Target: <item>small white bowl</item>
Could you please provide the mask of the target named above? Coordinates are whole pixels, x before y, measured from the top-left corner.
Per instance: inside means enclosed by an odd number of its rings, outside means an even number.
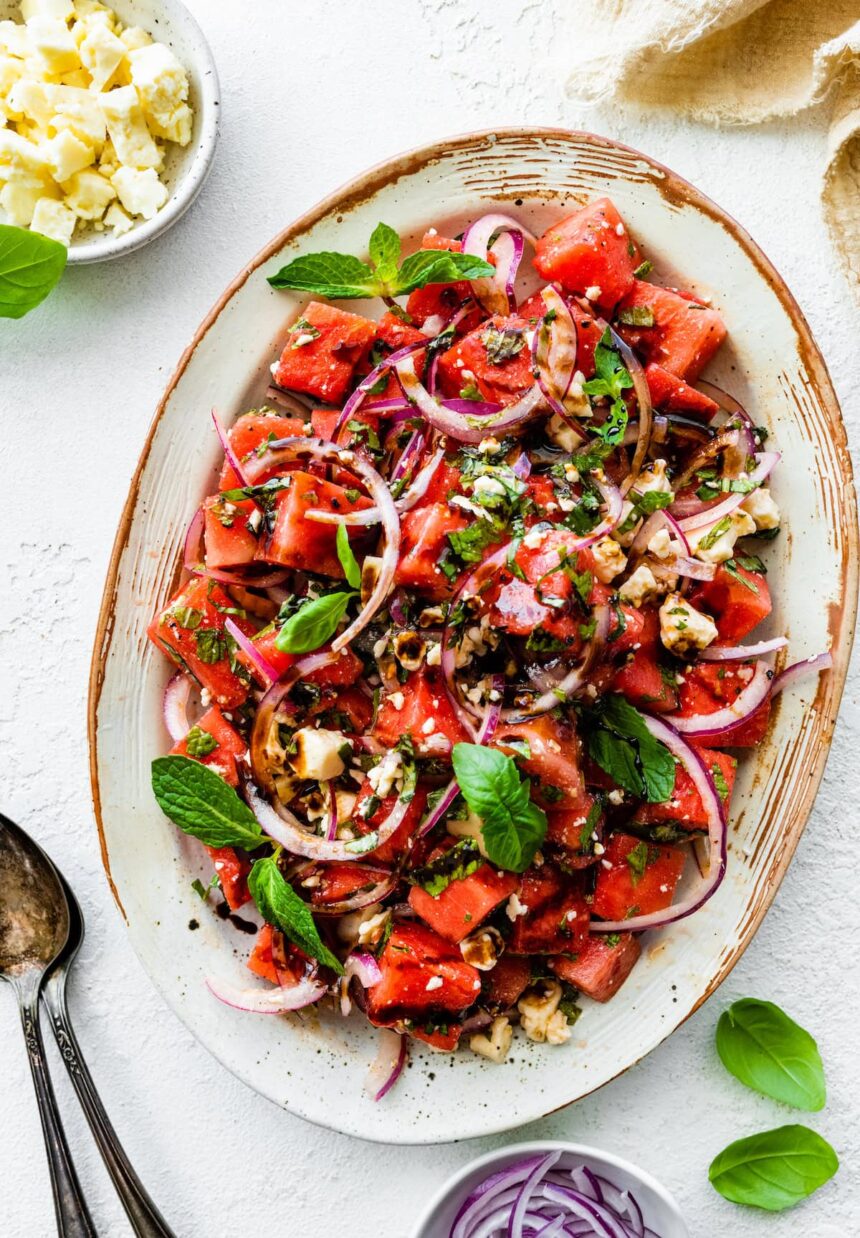
[[[151,220],[141,221],[123,235],[115,237],[109,229],[99,232],[89,229],[73,240],[69,250],[68,264],[87,264],[115,258],[141,248],[176,222],[195,200],[211,168],[218,136],[220,116],[220,97],[218,76],[211,50],[196,20],[180,0],[105,0],[125,26],[141,26],[155,40],[171,48],[189,75],[189,102],[194,116],[191,142],[184,148],[171,143],[165,145],[165,169],[161,174],[170,192],[167,202]],[[20,20],[19,0],[0,0],[0,19]]]
[[[666,1189],[649,1174],[617,1156],[589,1146],[557,1141],[536,1141],[513,1145],[485,1155],[471,1162],[445,1183],[432,1199],[410,1234],[410,1238],[449,1238],[450,1230],[459,1209],[469,1193],[490,1175],[527,1157],[559,1150],[565,1154],[563,1161],[571,1159],[608,1178],[622,1190],[629,1189],[634,1193],[643,1213],[646,1225],[662,1238],[690,1238],[689,1231],[676,1202]]]

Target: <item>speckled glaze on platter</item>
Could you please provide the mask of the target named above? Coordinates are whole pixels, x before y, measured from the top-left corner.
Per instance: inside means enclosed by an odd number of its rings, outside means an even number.
[[[825,364],[784,281],[740,226],[687,182],[640,153],[592,134],[518,129],[455,137],[392,159],[347,185],[291,225],[245,267],[205,319],[166,389],[142,454],[115,543],[93,656],[89,717],[93,796],[107,875],[141,961],[168,1002],[202,1043],[239,1077],[280,1106],[321,1125],[372,1140],[406,1143],[443,1142],[507,1130],[577,1100],[616,1076],[653,1049],[714,992],[749,943],[778,888],[804,827],[823,771],[847,669],[856,617],[858,532],[856,502],[844,427]],[[160,698],[169,670],[145,639],[146,624],[178,575],[184,529],[215,474],[219,446],[210,431],[209,410],[215,404],[227,421],[261,398],[279,342],[302,299],[270,288],[265,277],[302,251],[330,249],[361,253],[380,218],[416,241],[428,225],[457,230],[475,216],[497,208],[519,214],[535,232],[590,198],[608,192],[667,284],[677,279],[713,300],[726,319],[730,338],[706,376],[733,392],[771,432],[784,458],[772,490],[784,514],[784,533],[768,551],[774,607],[767,631],[789,635],[789,662],[830,647],[834,669],[780,697],[766,741],[741,763],[731,822],[728,876],[717,896],[695,916],[646,938],[643,960],[607,1007],[588,1002],[569,1045],[556,1048],[519,1039],[501,1068],[465,1051],[449,1057],[415,1047],[411,1067],[385,1101],[374,1106],[362,1089],[364,1074],[375,1053],[375,1034],[363,1021],[321,1017],[264,1019],[222,1007],[203,987],[207,973],[242,978],[248,937],[203,912],[190,881],[204,869],[193,845],[162,816],[149,791],[149,761],[165,749]]]

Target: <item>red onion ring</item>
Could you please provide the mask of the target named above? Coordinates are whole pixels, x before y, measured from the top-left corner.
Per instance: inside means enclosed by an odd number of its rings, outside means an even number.
[[[266,988],[242,988],[220,978],[206,977],[205,984],[212,994],[226,1005],[245,1012],[273,1015],[300,1009],[317,1002],[327,991],[328,986],[323,982],[306,977],[295,985]]]
[[[342,430],[359,409],[369,393],[379,380],[403,358],[427,347],[427,342],[418,342],[403,347],[388,355],[365,377],[361,380],[347,400],[336,422],[332,432],[332,441],[336,443]]]
[[[412,483],[394,505],[398,513],[403,514],[413,509],[426,494],[445,453],[444,448],[439,448],[418,474]],[[350,527],[364,527],[380,522],[382,518],[379,507],[371,507],[342,514],[315,509],[310,509],[304,513],[304,518],[320,523],[329,524],[337,524],[342,523]]]
[[[635,565],[647,552],[651,540],[662,528],[667,527],[671,536],[677,540],[685,556],[690,556],[690,548],[686,536],[676,518],[664,508],[653,513],[646,519],[636,535],[628,551],[628,562]]]
[[[538,386],[534,385],[517,401],[489,414],[484,411],[463,416],[455,412],[457,401],[437,401],[426,389],[415,374],[413,357],[408,356],[397,363],[396,370],[407,396],[431,425],[440,432],[462,442],[478,444],[490,434],[504,433],[522,424],[534,416],[544,402],[543,394]],[[469,425],[470,418],[473,423],[479,421],[481,425]]]
[[[258,673],[265,687],[268,688],[279,679],[279,671],[262,654],[256,645],[238,626],[229,615],[225,621],[225,628]]]
[[[172,740],[177,743],[184,739],[191,728],[186,712],[192,684],[187,675],[181,671],[177,671],[171,678],[165,688],[162,700],[163,717],[165,726]]]
[[[705,380],[699,380],[697,384],[698,389],[715,401],[725,411],[737,417],[741,423],[741,433],[743,437],[747,456],[755,455],[757,448],[756,438],[754,434],[755,424],[752,418],[743,406],[732,396],[720,388]]]
[[[376,959],[371,953],[355,950],[346,959],[344,965],[344,974],[341,980],[341,1012],[345,1017],[350,1013],[349,990],[352,980],[356,979],[364,990],[372,987],[380,982],[382,978],[382,972]]]
[[[571,415],[564,402],[569,392],[575,371],[578,339],[576,325],[567,302],[555,287],[549,286],[540,291],[547,310],[555,315],[550,325],[543,319],[538,323],[533,334],[531,351],[533,368],[537,375],[538,383],[552,411],[562,418],[583,440],[587,437],[582,427]]]
[[[687,532],[715,523],[736,510],[750,495],[742,493],[730,493],[725,499],[715,504],[707,504],[704,509],[681,520],[680,525]],[[748,479],[759,486],[765,481],[781,457],[778,452],[767,452],[756,455],[757,466]]]
[[[407,1061],[408,1037],[395,1032],[384,1027],[380,1032],[380,1043],[377,1057],[368,1074],[364,1087],[375,1102],[381,1101],[398,1080]]]
[[[349,898],[332,903],[316,905],[313,913],[317,916],[337,916],[363,909],[381,901],[394,891],[397,885],[399,878],[396,873],[392,873],[373,885],[371,889],[355,894]]]
[[[663,743],[686,771],[701,799],[708,820],[709,862],[708,874],[694,891],[679,902],[666,909],[646,915],[634,916],[625,921],[591,921],[590,929],[594,932],[609,932],[636,931],[665,926],[687,917],[701,908],[713,895],[719,887],[725,875],[727,858],[727,825],[724,807],[715,786],[712,774],[701,757],[667,720],[644,714],[643,719],[649,732],[658,742]]]
[[[708,714],[701,714],[684,717],[668,713],[667,718],[678,732],[689,737],[699,739],[713,739],[726,737],[746,723],[751,716],[769,697],[771,690],[771,673],[763,662],[756,662],[752,679],[738,695],[731,705]],[[725,741],[730,744],[730,737]]]
[[[711,662],[734,661],[744,661],[753,659],[776,651],[787,646],[788,640],[784,637],[777,637],[748,646],[728,646],[712,645],[699,652],[697,660]]]
[[[327,806],[327,820],[325,837],[327,841],[331,841],[335,839],[337,830],[338,822],[337,804],[335,790],[331,781],[320,783],[320,788],[326,800]]]
[[[245,476],[243,467],[230,442],[229,437],[222,426],[215,408],[212,408],[211,415],[214,426],[226,458],[242,487],[247,487],[249,484]]]
[[[507,315],[515,308],[514,286],[518,267],[522,257],[525,239],[533,246],[537,243],[535,237],[517,221],[511,217],[500,213],[491,213],[480,218],[470,225],[463,234],[461,245],[462,252],[487,260],[490,247],[490,240],[494,233],[500,234],[492,248],[497,263],[493,278],[471,280],[472,292],[478,302],[487,313]]]
[[[295,713],[295,706],[286,699],[289,692],[299,681],[336,660],[337,655],[330,649],[304,656],[290,667],[283,677],[276,680],[263,696],[258,706],[250,735],[249,746],[252,771],[257,784],[272,795],[276,793],[265,756],[265,749],[273,720],[278,709],[283,708],[290,713]]]
[[[633,381],[633,386],[638,408],[638,437],[630,470],[620,487],[622,496],[626,496],[637,480],[647,457],[651,439],[653,424],[653,408],[649,388],[643,367],[634,353],[618,333],[610,326],[610,332],[613,344],[619,353]]]
[[[774,695],[810,676],[831,669],[833,665],[832,653],[825,651],[789,666],[779,673],[772,683],[771,694]]]
[[[236,585],[246,588],[265,588],[282,583],[290,573],[284,568],[257,575],[251,575],[208,568],[198,557],[204,526],[204,511],[200,507],[195,514],[187,530],[184,545],[183,565],[190,574],[230,585]]]

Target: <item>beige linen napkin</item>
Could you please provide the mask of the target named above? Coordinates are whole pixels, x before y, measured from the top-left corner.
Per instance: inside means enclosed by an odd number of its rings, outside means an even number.
[[[713,123],[748,124],[782,116],[791,116],[829,96],[833,100],[822,194],[826,219],[855,294],[860,298],[860,0],[578,0],[576,8],[577,42],[568,90],[579,97],[593,102],[611,95],[630,102],[677,109],[695,118]]]

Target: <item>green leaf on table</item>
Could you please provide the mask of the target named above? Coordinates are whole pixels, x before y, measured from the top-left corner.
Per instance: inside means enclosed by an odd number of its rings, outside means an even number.
[[[482,821],[482,836],[487,854],[494,864],[507,871],[522,872],[528,867],[545,838],[547,829],[547,817],[543,810],[530,800],[530,782],[521,778],[513,758],[486,746],[468,743],[459,743],[453,746],[452,759],[455,776],[467,805]]]
[[[336,544],[337,555],[348,584],[355,589],[359,588],[361,580],[361,569],[351,547],[347,529],[343,522],[337,525]]]
[[[658,803],[670,800],[675,784],[675,762],[668,748],[651,735],[641,714],[619,694],[608,694],[585,716],[589,725],[586,734],[586,742],[589,754],[621,787],[650,802]]]
[[[0,224],[0,317],[21,318],[41,303],[55,287],[64,271],[68,255],[67,247],[53,239],[27,229]]]
[[[735,1002],[719,1017],[716,1033],[716,1045],[719,1056],[727,1070],[752,1090],[805,1111],[819,1111],[825,1106],[826,1088],[822,1061],[815,1040],[776,1005],[768,1001],[746,998]]]
[[[810,1195],[832,1178],[839,1168],[838,1158],[830,1144],[814,1131],[802,1125],[788,1125],[738,1140],[720,1152],[710,1165],[709,1178],[716,1190],[727,1200],[772,1211],[781,1211],[793,1206]]]
[[[610,403],[609,414],[602,425],[594,427],[595,434],[608,444],[616,447],[622,440],[628,423],[628,414],[623,392],[633,387],[633,380],[612,340],[611,330],[607,327],[595,348],[594,356],[595,376],[582,386],[586,394],[608,399]]]
[[[274,858],[268,857],[254,863],[248,878],[248,887],[256,906],[265,920],[284,933],[286,937],[307,954],[339,974],[343,974],[343,966],[321,939],[308,904],[303,901],[284,878]]]
[[[327,251],[299,256],[267,279],[275,288],[289,288],[337,299],[353,299],[404,295],[429,283],[449,283],[467,279],[492,277],[495,267],[474,255],[437,250],[418,250],[400,263],[401,241],[394,229],[380,222],[374,230],[369,243],[370,265],[350,255]]]
[[[334,636],[353,596],[354,592],[336,592],[306,601],[283,625],[275,640],[276,648],[281,652],[301,654],[317,650]]]
[[[265,840],[262,830],[250,809],[227,782],[210,768],[184,755],[172,755],[156,758],[152,763],[152,786],[155,797],[162,810],[180,829],[212,847],[237,846],[249,850],[259,847]]]

